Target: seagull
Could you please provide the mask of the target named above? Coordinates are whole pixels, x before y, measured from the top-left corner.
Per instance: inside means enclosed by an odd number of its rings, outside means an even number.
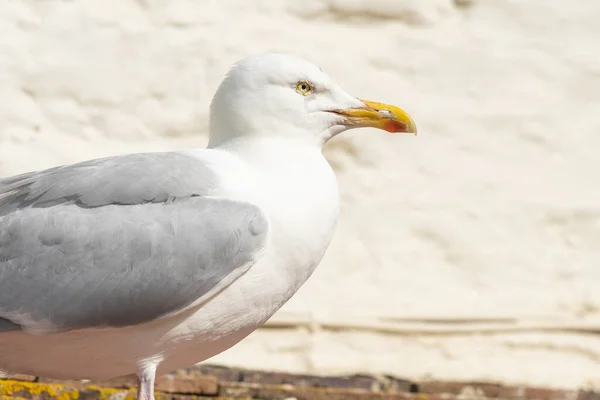
[[[251,56],[235,63],[218,88],[210,105],[209,141],[207,147],[168,152],[139,153],[96,159],[0,179],[0,370],[8,374],[20,373],[57,379],[106,379],[135,374],[138,380],[137,400],[154,400],[154,376],[199,363],[235,345],[269,319],[303,285],[321,261],[332,238],[339,213],[339,196],[335,175],[321,150],[332,137],[352,128],[371,127],[394,133],[417,133],[415,121],[399,107],[355,98],[336,85],[317,65],[298,57],[275,52]]]

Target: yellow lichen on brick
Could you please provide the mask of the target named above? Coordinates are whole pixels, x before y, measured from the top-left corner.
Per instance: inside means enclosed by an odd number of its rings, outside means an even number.
[[[57,396],[57,400],[78,400],[79,398],[79,391],[77,390],[72,390],[68,391],[63,391]]]
[[[19,396],[15,397],[14,394],[28,394],[32,396],[36,396],[45,393],[52,397],[56,398],[56,400],[79,400],[79,392],[76,390],[65,390],[65,386],[58,384],[39,383],[19,381],[9,380],[4,380],[0,382],[0,397],[15,399],[18,398],[23,398]]]
[[[0,396],[11,396],[16,393],[25,392],[35,396],[45,392],[54,397],[61,393],[64,389],[64,386],[59,384],[47,384],[10,380],[0,381]]]

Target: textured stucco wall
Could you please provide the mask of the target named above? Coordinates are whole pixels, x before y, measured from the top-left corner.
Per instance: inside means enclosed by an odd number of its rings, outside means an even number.
[[[319,372],[368,370],[420,377],[505,379],[510,381],[565,385],[600,384],[600,338],[580,331],[600,328],[600,28],[599,0],[502,0],[215,0],[209,1],[95,0],[5,0],[0,7],[0,176],[119,153],[183,148],[206,144],[207,108],[213,92],[231,63],[247,55],[274,50],[294,53],[316,62],[351,93],[365,98],[395,103],[409,110],[419,123],[420,137],[401,137],[368,130],[352,131],[330,142],[325,152],[337,171],[344,205],[337,235],[320,269],[275,319],[291,321],[285,330],[264,329],[214,360],[244,366]]]

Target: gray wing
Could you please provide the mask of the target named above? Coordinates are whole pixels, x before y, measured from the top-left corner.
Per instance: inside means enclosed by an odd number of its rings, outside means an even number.
[[[0,332],[17,329],[46,332],[93,327],[119,327],[142,323],[176,313],[188,307],[202,303],[246,272],[263,253],[269,229],[267,218],[259,208],[249,203],[205,196],[214,184],[209,170],[197,161],[158,153],[99,160],[6,179],[0,182]],[[153,171],[162,174],[152,176]]]
[[[156,202],[160,203],[187,196],[208,195],[218,183],[214,174],[211,170],[196,159],[182,153],[143,153],[98,159],[0,179],[0,216],[28,206],[45,207],[68,203],[73,203],[83,207],[96,207],[112,204],[131,205]]]

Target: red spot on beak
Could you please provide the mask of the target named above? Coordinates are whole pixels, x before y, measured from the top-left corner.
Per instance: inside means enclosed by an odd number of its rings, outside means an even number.
[[[384,125],[384,129],[390,133],[405,132],[407,127],[406,126],[406,125],[400,122],[396,121],[387,121]]]

